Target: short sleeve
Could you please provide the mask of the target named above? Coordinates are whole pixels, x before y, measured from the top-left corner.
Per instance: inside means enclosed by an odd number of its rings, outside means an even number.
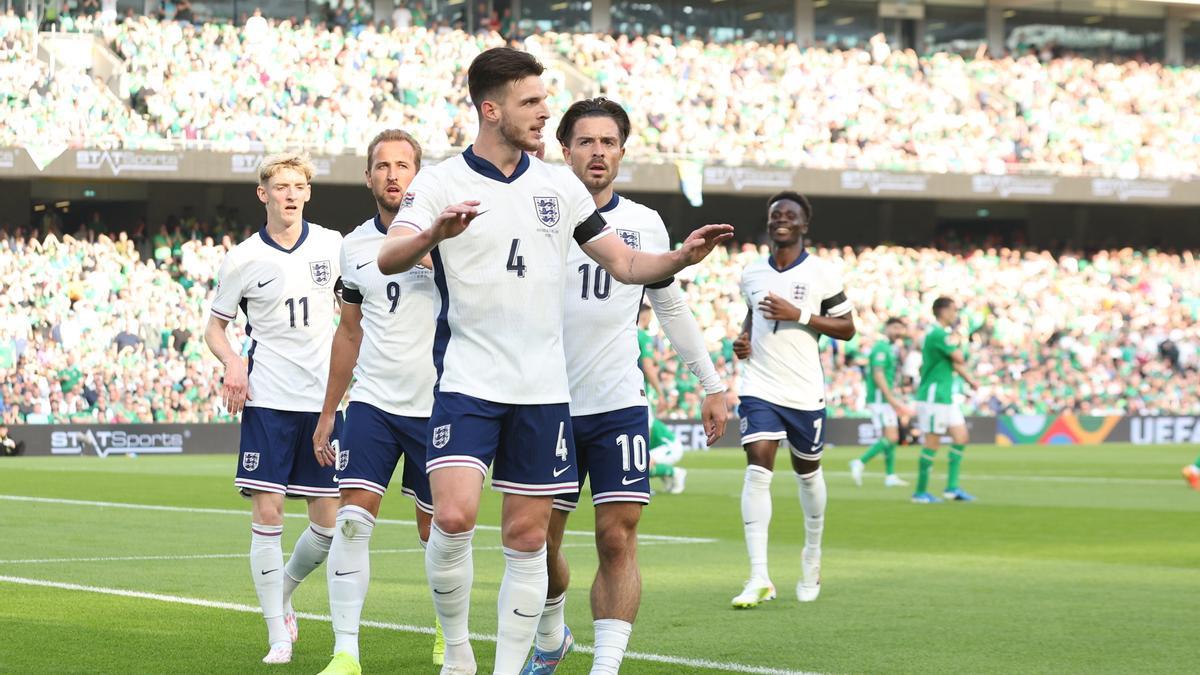
[[[354,269],[348,262],[347,253],[344,239],[339,256],[339,263],[341,268],[345,273],[340,279],[342,287],[341,294],[341,298],[342,302],[350,304],[362,304],[364,298],[357,282],[353,277],[350,271]]]
[[[433,170],[426,170],[418,173],[410,185],[401,202],[400,209],[389,228],[404,227],[419,232],[428,229],[447,205],[437,183],[437,178]]]
[[[879,350],[874,350],[871,355],[871,364],[875,366],[885,366],[889,360],[886,352]]]
[[[831,268],[821,302],[821,316],[841,317],[851,313],[853,308],[846,296],[841,274]]]
[[[935,349],[940,353],[947,356],[951,355],[958,347],[949,339],[950,335],[946,330],[939,330],[931,335],[931,340]]]
[[[647,240],[643,250],[650,253],[665,253],[670,251],[670,239],[665,226],[660,216],[655,212],[651,211],[652,225],[648,229]],[[669,277],[656,282],[645,285],[648,289],[661,289],[669,287],[674,281],[674,277]]]
[[[579,180],[568,169],[562,168],[561,171],[570,175],[570,179],[563,182],[567,187],[564,193],[569,220],[565,221],[573,225],[572,234],[577,244],[582,245],[592,242],[606,235],[611,231],[602,215],[598,211],[593,197]]]
[[[236,319],[238,308],[243,296],[244,289],[241,268],[234,251],[230,251],[225,257],[218,273],[218,280],[216,292],[211,307],[211,314],[227,321],[232,321]]]

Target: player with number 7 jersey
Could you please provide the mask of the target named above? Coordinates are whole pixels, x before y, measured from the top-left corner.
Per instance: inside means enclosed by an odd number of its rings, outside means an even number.
[[[779,442],[789,442],[791,465],[797,477],[806,535],[796,596],[803,602],[816,600],[820,591],[821,544],[827,493],[820,462],[824,445],[825,387],[819,348],[820,336],[848,341],[855,333],[852,311],[838,269],[807,251],[805,244],[813,209],[806,197],[794,192],[782,192],[768,199],[767,234],[770,239],[770,257],[751,262],[742,274],[741,291],[749,305],[742,333],[734,344],[735,355],[744,362],[739,409],[741,440],[747,456],[741,507],[751,568],[750,578],[731,604],[736,608],[750,608],[777,596],[767,571],[767,539],[772,510],[770,487]]]

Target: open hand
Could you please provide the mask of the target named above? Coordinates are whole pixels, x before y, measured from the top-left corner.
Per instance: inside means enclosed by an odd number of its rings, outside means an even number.
[[[734,231],[733,226],[726,224],[710,224],[701,227],[691,233],[685,240],[680,250],[685,260],[687,265],[696,264],[709,255],[716,246],[732,238]]]

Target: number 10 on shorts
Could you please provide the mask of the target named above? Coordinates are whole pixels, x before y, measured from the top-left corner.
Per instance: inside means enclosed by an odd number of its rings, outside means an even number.
[[[634,435],[631,440],[629,434],[623,434],[617,437],[617,443],[622,453],[622,469],[628,473],[634,466],[638,472],[646,471],[648,460],[646,439],[641,435]]]

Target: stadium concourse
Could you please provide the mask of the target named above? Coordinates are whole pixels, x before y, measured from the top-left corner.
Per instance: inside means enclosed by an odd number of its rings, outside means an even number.
[[[1200,174],[1200,70],[1137,60],[1107,63],[1070,55],[999,57],[894,50],[877,37],[864,49],[830,49],[752,42],[719,43],[547,32],[510,41],[548,60],[551,111],[563,111],[571,100],[563,68],[593,79],[595,91],[631,106],[634,133],[627,146],[630,158],[685,158],[736,164],[1000,174],[1017,171],[1183,180]],[[164,21],[138,15],[116,20],[62,17],[59,29],[97,34],[126,64],[115,93],[66,66],[51,76],[33,48],[34,23],[10,13],[0,18],[0,87],[11,94],[0,98],[0,147],[48,137],[89,148],[158,148],[180,143],[236,151],[265,143],[273,149],[303,146],[335,153],[361,150],[375,130],[389,126],[411,129],[431,157],[461,149],[476,127],[462,82],[467,64],[481,50],[507,42],[493,29],[471,34],[436,26],[403,28],[261,20],[244,25]]]
[[[888,317],[903,316],[915,327],[916,348],[930,321],[929,307],[937,294],[955,293],[963,303],[971,367],[988,381],[979,390],[966,393],[965,411],[989,415],[1070,411],[1087,414],[1200,414],[1200,279],[1193,254],[1127,249],[1091,252],[955,247],[947,250],[892,247],[826,249],[817,246],[815,252],[841,268],[856,315],[858,335],[848,343],[825,342],[823,351],[831,416],[865,416],[865,359]],[[4,423],[233,421],[223,412],[218,389],[220,366],[200,342],[218,265],[226,251],[250,231],[250,227],[217,227],[189,223],[133,236],[104,225],[70,234],[5,230],[0,237],[0,417]],[[747,309],[737,287],[739,270],[765,252],[748,243],[721,250],[680,276],[715,361],[735,393],[740,369],[731,348]],[[702,390],[653,323],[651,329],[666,398],[657,412],[661,417],[697,419]],[[239,323],[237,336],[244,354],[250,346]]]

